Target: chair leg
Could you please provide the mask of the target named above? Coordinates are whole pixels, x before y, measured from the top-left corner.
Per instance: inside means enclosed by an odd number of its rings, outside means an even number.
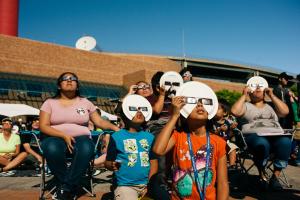
[[[285,174],[284,170],[281,171],[281,177],[280,175],[279,180],[282,180],[280,181],[288,187],[288,188],[292,188],[292,186],[289,182],[286,175]]]

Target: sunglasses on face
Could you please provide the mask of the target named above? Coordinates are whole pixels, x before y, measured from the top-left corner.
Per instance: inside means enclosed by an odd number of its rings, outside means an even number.
[[[196,104],[201,103],[203,105],[213,105],[213,100],[208,98],[202,98],[190,97],[186,97],[185,99],[185,103],[188,104]]]
[[[164,85],[167,86],[178,86],[179,88],[180,84],[179,82],[175,82],[165,81]]]
[[[140,85],[135,88],[138,90],[144,89],[142,90],[150,89],[150,85],[146,84],[148,85]]]
[[[63,77],[62,77],[61,81],[78,81],[78,79],[76,77],[72,76],[65,76]]]
[[[148,108],[146,107],[139,107],[129,106],[129,111],[148,111]]]

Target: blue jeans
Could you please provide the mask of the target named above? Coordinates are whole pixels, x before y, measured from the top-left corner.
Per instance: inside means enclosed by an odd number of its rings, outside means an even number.
[[[79,136],[74,138],[76,142],[73,145],[74,149],[72,154],[69,153],[67,146],[65,142],[62,138],[54,137],[49,137],[45,139],[42,143],[41,147],[43,151],[43,154],[51,171],[58,182],[58,187],[61,187],[63,190],[70,191],[73,189],[76,189],[80,182],[81,177],[85,174],[89,166],[89,162],[92,160],[94,153],[94,145],[91,139],[87,136]],[[71,158],[71,165],[67,168],[67,158]]]
[[[248,146],[250,152],[253,154],[254,158],[254,162],[256,166],[260,169],[264,168],[269,158],[271,152],[274,156],[274,167],[279,170],[283,169],[287,166],[291,151],[291,138],[287,136],[259,136],[256,134],[246,134],[245,136],[245,140]]]

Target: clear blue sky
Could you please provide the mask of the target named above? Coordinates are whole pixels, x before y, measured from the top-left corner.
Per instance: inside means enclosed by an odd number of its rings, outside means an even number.
[[[19,37],[74,47],[77,39],[87,34],[95,37],[101,49],[108,52],[129,53],[176,56],[183,56],[182,33],[184,29],[185,41],[185,53],[188,58],[206,58],[215,60],[228,61],[233,63],[269,67],[281,71],[285,71],[296,74],[300,74],[300,0],[295,0],[20,0],[19,25]]]

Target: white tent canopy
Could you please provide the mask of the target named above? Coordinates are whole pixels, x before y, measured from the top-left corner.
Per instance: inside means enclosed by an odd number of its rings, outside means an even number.
[[[12,117],[26,115],[39,115],[40,111],[40,110],[30,106],[23,104],[8,104],[0,103],[0,115],[6,116],[8,117]]]

